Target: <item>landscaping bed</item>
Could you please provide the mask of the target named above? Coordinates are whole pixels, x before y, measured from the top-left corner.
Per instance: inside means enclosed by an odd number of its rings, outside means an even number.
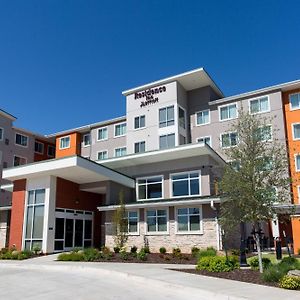
[[[42,254],[39,249],[34,250],[36,251],[31,251],[27,250],[19,251],[14,248],[9,248],[11,249],[6,248],[2,248],[0,251],[0,260],[22,260],[37,257],[41,255],[43,255]]]

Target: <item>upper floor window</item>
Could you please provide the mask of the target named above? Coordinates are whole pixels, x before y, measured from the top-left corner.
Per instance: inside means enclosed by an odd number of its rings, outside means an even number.
[[[228,148],[237,145],[238,141],[237,133],[235,132],[229,132],[231,133],[227,133],[221,134],[221,147],[224,148]]]
[[[97,152],[97,159],[99,160],[103,160],[108,159],[108,151],[106,150],[102,151]]]
[[[145,115],[141,115],[143,116],[139,116],[135,117],[134,122],[134,129],[144,128],[145,126]]]
[[[201,211],[199,207],[194,207],[192,208],[178,208],[177,211],[177,231],[180,232],[200,232],[201,228]]]
[[[295,155],[295,167],[297,172],[300,172],[300,154],[296,154],[298,155]]]
[[[99,141],[108,139],[108,128],[106,127],[102,128],[100,128],[98,129],[97,140]]]
[[[126,148],[127,147],[122,147],[120,148],[116,148],[115,151],[115,157],[118,157],[125,156],[127,151]]]
[[[175,134],[173,133],[171,134],[163,135],[159,137],[159,149],[165,149],[175,147]]]
[[[142,142],[136,142],[134,145],[134,153],[138,153],[145,152],[145,141],[140,141]]]
[[[45,153],[44,152],[44,144],[40,142],[36,141],[35,142],[35,152],[41,154]]]
[[[16,132],[15,139],[15,144],[18,145],[25,147],[29,146],[28,145],[28,137],[24,135],[17,133]]]
[[[115,132],[114,136],[116,137],[120,136],[124,136],[126,133],[126,123],[121,123],[123,124],[119,124],[115,125]]]
[[[192,196],[199,195],[201,194],[200,182],[201,184],[200,176],[201,178],[200,171],[195,171],[191,172],[174,174],[171,174],[171,183],[172,197],[188,196]]]
[[[300,123],[294,123],[296,124],[292,124],[293,130],[293,140],[300,140]]]
[[[201,144],[206,144],[210,146],[211,148],[211,137],[209,136],[204,136],[206,137],[201,137],[197,139],[197,142]]]
[[[159,109],[159,126],[160,128],[174,125],[175,121],[174,120],[174,106],[170,106],[168,107],[167,107]]]
[[[59,149],[65,149],[70,148],[70,136],[65,136],[67,137],[61,137],[59,140]]]
[[[18,156],[15,155],[14,157],[13,166],[18,166],[23,165],[27,163],[27,158],[22,157]]]
[[[91,142],[91,135],[89,134],[85,134],[84,136],[83,134],[83,139],[82,143],[83,141],[83,146],[85,147],[90,146]]]
[[[270,125],[266,125],[268,126],[265,126],[258,128],[257,133],[256,132],[257,136],[258,141],[268,141],[272,140],[272,126]]]
[[[210,111],[208,110],[202,110],[204,111],[197,112],[196,115],[196,125],[202,125],[209,124],[210,122]]]
[[[4,136],[3,132],[4,134],[4,129],[2,128],[0,128],[0,141],[3,140],[3,134]]]
[[[55,155],[55,147],[50,145],[48,145],[48,149],[47,153],[49,157],[54,157]]]
[[[167,210],[165,209],[149,209],[147,210],[146,211],[147,231],[147,232],[151,233],[152,232],[167,232],[168,230],[168,222],[167,218],[168,218]]]
[[[293,94],[289,96],[290,102],[290,109],[293,110],[300,109],[300,93],[295,93],[297,94]]]
[[[179,122],[179,126],[184,129],[186,128],[186,122],[185,113],[184,109],[183,109],[180,107],[178,107],[178,111],[179,117],[178,115]]]
[[[219,117],[220,121],[223,121],[232,119],[237,118],[237,104],[235,103],[233,104],[232,104],[221,106],[219,108]]]
[[[137,199],[140,200],[159,199],[163,197],[163,176],[157,176],[153,177],[141,178],[137,180]]]
[[[250,106],[249,104],[250,112],[252,114],[261,113],[270,111],[269,101],[269,97],[267,96],[264,97],[255,99],[249,101]]]

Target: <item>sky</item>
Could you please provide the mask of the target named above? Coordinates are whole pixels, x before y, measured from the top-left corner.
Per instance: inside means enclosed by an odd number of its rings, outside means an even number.
[[[122,91],[157,80],[201,67],[204,67],[226,96],[237,94],[280,83],[300,79],[300,1],[262,0],[235,1],[169,0],[106,1],[100,0],[0,0],[0,107],[18,118],[14,125],[43,134],[47,134],[125,115],[126,111],[125,100]]]

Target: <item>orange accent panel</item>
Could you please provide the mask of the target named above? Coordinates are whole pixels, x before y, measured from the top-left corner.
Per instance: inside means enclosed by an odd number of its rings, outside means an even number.
[[[80,155],[81,151],[81,137],[80,133],[75,132],[65,135],[56,137],[56,158],[65,157],[67,156]],[[66,136],[70,136],[70,147],[66,149],[59,149],[60,143],[60,138],[63,137],[68,137]]]
[[[20,180],[14,181],[14,188],[12,198],[11,222],[10,229],[9,247],[15,245],[18,250],[21,250],[22,244],[23,225],[24,215],[25,202],[26,188],[26,179],[22,179]]]
[[[297,254],[300,249],[300,217],[292,217],[291,221],[292,223],[293,235],[293,239],[294,253]]]

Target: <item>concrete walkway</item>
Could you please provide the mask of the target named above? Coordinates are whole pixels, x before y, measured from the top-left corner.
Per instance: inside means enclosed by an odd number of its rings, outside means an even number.
[[[175,268],[194,268],[190,265],[172,265],[117,263],[55,262],[56,255],[49,256],[22,261],[0,261],[0,299],[30,299],[42,297],[46,299],[92,299],[170,299],[177,300],[186,298],[204,300],[214,299],[229,300],[261,299],[265,300],[300,299],[300,292],[244,283],[228,280],[173,271],[168,269]],[[13,286],[12,292],[6,287]]]

